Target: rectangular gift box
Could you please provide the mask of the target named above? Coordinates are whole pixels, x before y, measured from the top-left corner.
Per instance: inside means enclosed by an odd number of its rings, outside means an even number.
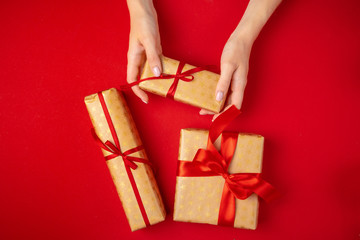
[[[195,77],[192,81],[188,82],[180,80],[177,85],[176,91],[174,96],[174,100],[194,106],[212,111],[216,113],[219,113],[223,107],[226,95],[222,101],[216,101],[215,96],[216,87],[219,80],[220,75],[206,70],[204,70],[191,74]],[[140,82],[139,87],[144,90],[165,97],[167,94],[170,87],[174,81],[174,78],[168,79],[151,80]],[[166,57],[161,57],[163,71],[163,74],[176,74],[180,62]],[[149,66],[148,62],[146,62],[141,75],[141,79],[152,77],[154,77],[153,73]],[[195,67],[186,63],[182,71],[182,73]]]
[[[225,179],[221,176],[187,177],[177,176],[173,219],[176,221],[204,223],[217,225],[220,205]],[[233,158],[227,171],[231,174],[238,173],[261,173],[263,151],[264,137],[257,135],[239,133],[236,147]],[[209,131],[205,130],[190,129],[181,129],[179,153],[179,160],[186,161],[192,161],[198,149],[202,148],[206,149]],[[259,204],[257,195],[253,194],[245,200],[235,199],[236,209],[234,227],[239,228],[256,229],[257,225],[258,210]],[[221,136],[215,141],[215,146],[219,151],[221,142]]]
[[[129,110],[122,94],[114,88],[101,92],[119,140],[120,148],[123,153],[128,150],[142,145],[139,135]],[[119,156],[106,161],[108,167],[118,193],[128,220],[131,230],[134,231],[146,227],[145,221],[143,217],[125,167],[123,157]],[[151,168],[147,164],[136,162],[137,168],[131,171],[141,198],[146,214],[151,225],[155,224],[164,220],[166,215],[163,203]],[[89,96],[85,97],[85,103],[97,136],[104,143],[107,141],[114,142],[104,111],[97,93]],[[147,159],[144,149],[129,155],[130,156]],[[111,153],[102,149],[104,156],[109,156]]]

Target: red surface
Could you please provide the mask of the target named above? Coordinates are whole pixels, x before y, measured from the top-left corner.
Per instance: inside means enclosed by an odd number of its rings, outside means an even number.
[[[254,231],[172,221],[179,129],[187,127],[208,128],[211,118],[199,116],[196,108],[151,95],[149,104],[145,105],[129,91],[126,96],[147,151],[157,170],[157,178],[168,212],[166,221],[150,228],[131,233],[101,153],[90,135],[90,122],[83,101],[83,96],[125,83],[129,20],[125,1],[1,1],[0,6],[0,109],[0,239],[330,239],[360,239],[360,206],[359,185],[360,159],[359,128],[360,76],[359,64],[360,48],[360,4],[359,0],[337,1],[288,1],[282,3],[264,29],[254,45],[250,63],[249,80],[245,95],[243,114],[228,129],[265,135],[264,177],[284,194],[280,199],[268,204],[261,202],[258,230]],[[223,46],[246,8],[246,1],[176,1],[158,0],[156,6],[159,17],[164,55],[199,65],[218,65]]]

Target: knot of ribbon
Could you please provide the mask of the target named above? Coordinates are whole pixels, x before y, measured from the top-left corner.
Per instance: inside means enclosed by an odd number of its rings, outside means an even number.
[[[224,173],[220,173],[223,178],[224,178],[227,182],[230,175],[226,172],[222,172]]]
[[[228,155],[232,157],[233,153],[231,154],[232,149],[227,148],[226,143],[224,147],[222,144],[222,149],[227,149],[227,155],[215,154],[211,151],[203,149],[199,149],[197,153],[194,158],[193,162],[197,162],[197,167],[201,169],[201,171],[206,172],[210,174],[222,176],[223,177],[228,188],[233,195],[237,198],[243,200],[249,197],[254,192],[268,202],[271,198],[272,200],[273,189],[270,184],[269,184],[262,179],[259,173],[239,173],[229,174],[227,170],[230,164],[231,158],[228,158]],[[234,134],[228,133],[227,136],[223,133],[225,136],[222,137],[222,140],[232,141],[236,142],[237,140],[238,134]]]
[[[190,82],[194,80],[194,76],[192,74],[205,70],[205,68],[201,67],[196,67],[183,72],[182,71],[185,65],[185,63],[180,61],[177,70],[175,74],[168,74],[164,73],[157,77],[156,76],[140,79],[140,76],[137,81],[124,85],[120,86],[120,89],[124,90],[132,87],[144,81],[152,80],[167,79],[174,79],[174,81],[170,87],[167,93],[166,97],[173,99],[178,85],[180,79],[181,80],[186,82]]]
[[[93,128],[91,131],[93,136],[95,140],[101,148],[110,153],[112,153],[109,155],[104,157],[106,161],[117,157],[120,156],[122,157],[125,165],[135,170],[138,166],[135,162],[139,162],[147,164],[151,166],[151,164],[148,160],[141,158],[130,156],[129,155],[144,149],[142,145],[128,150],[124,152],[121,152],[121,150],[111,142],[108,140],[104,143],[102,142],[96,134],[94,130]]]
[[[176,78],[176,79],[188,82],[192,82],[190,81],[194,80],[194,76],[190,73],[184,72],[185,73],[177,74],[169,74],[163,73],[158,77],[154,77],[154,79],[167,79]],[[147,77],[146,80],[150,80]],[[143,79],[141,80],[145,80],[145,79]]]
[[[234,226],[236,207],[235,202],[235,198],[243,200],[247,198],[252,194],[255,193],[267,201],[272,200],[275,196],[276,190],[271,185],[261,178],[260,173],[241,173],[229,174],[228,169],[236,148],[238,135],[237,133],[223,133],[223,131],[228,124],[240,114],[240,111],[234,106],[232,106],[218,117],[213,123],[210,128],[207,148],[198,150],[192,162],[186,161],[179,161],[177,176],[193,177],[214,176],[222,176],[225,180],[219,211],[218,225]],[[220,152],[214,147],[214,142],[222,133],[221,142],[221,147]]]

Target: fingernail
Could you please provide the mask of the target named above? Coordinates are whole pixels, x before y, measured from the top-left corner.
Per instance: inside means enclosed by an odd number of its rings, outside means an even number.
[[[141,100],[146,104],[148,104],[148,102],[142,99]]]
[[[218,114],[217,114],[213,116],[212,121],[212,122],[216,119]]]
[[[200,110],[199,115],[206,115],[201,111]]]
[[[156,77],[159,77],[161,73],[160,74],[160,70],[157,66],[153,68],[153,72]]]
[[[216,95],[216,99],[217,101],[221,101],[223,98],[223,94],[224,96],[223,92],[219,91],[218,91]]]

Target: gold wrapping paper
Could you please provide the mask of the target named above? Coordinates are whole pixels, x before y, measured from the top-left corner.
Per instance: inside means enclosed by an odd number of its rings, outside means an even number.
[[[180,80],[175,91],[174,100],[194,106],[212,111],[216,113],[220,112],[224,104],[225,98],[219,102],[215,100],[215,91],[220,75],[209,71],[204,70],[193,74],[194,80],[190,82],[187,82]],[[168,91],[175,79],[161,79],[159,80],[151,80],[142,82],[138,85],[142,89],[161,96],[166,97]],[[162,63],[163,73],[168,74],[175,74],[179,65],[179,61],[165,57],[161,57]],[[147,61],[144,66],[141,78],[142,79],[154,76]],[[183,72],[191,69],[195,67],[186,63],[182,71]]]
[[[135,147],[142,145],[139,135],[129,110],[122,94],[114,88],[102,92],[111,118],[120,143],[120,147],[123,152]],[[124,165],[123,158],[120,156],[106,162],[118,193],[128,220],[131,230],[134,231],[146,227],[145,223],[142,216],[134,193]],[[136,163],[139,167],[132,172],[148,218],[151,225],[155,224],[164,220],[166,215],[163,203],[152,170],[148,165],[141,163]],[[97,94],[94,94],[89,96],[85,97],[85,103],[96,133],[102,142],[110,141],[114,143],[110,130]],[[147,159],[146,152],[142,150],[129,155],[131,156],[143,158]],[[111,154],[103,149],[104,157]]]
[[[220,203],[225,180],[222,176],[200,177],[180,177],[178,176],[176,180],[176,188],[173,220],[178,221],[204,223],[217,225]],[[257,135],[240,133],[238,136],[237,146],[232,160],[229,167],[229,173],[261,173],[263,151],[264,137]],[[208,137],[208,131],[195,129],[181,129],[179,153],[179,160],[188,161],[192,161],[196,153],[199,148],[206,148]],[[257,225],[258,208],[259,204],[257,195],[253,194],[248,198],[244,200],[236,199],[236,211],[234,227],[239,228],[256,229]],[[221,135],[214,144],[219,151]]]

